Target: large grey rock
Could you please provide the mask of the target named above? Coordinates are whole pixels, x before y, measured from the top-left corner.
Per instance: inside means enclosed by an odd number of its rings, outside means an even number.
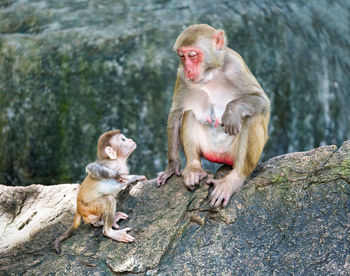
[[[63,184],[53,186],[33,185],[25,187],[11,187],[0,185],[0,254],[11,250],[12,248],[29,240],[43,229],[55,224],[67,215],[72,216],[76,207],[76,203],[75,198],[80,184]]]
[[[350,1],[336,0],[283,1],[259,0],[242,1],[226,0],[217,1],[139,0],[1,0],[0,8],[0,183],[15,185],[38,183],[53,184],[75,182],[84,177],[84,166],[94,160],[96,143],[99,135],[107,129],[118,128],[136,140],[139,145],[137,155],[132,156],[131,163],[138,173],[154,177],[153,173],[164,169],[166,164],[166,123],[176,76],[178,59],[172,48],[177,36],[186,26],[196,23],[205,23],[227,30],[228,45],[240,53],[270,98],[272,107],[269,141],[264,151],[265,159],[288,152],[305,150],[328,144],[339,145],[350,137],[349,87],[350,49]]]
[[[52,241],[72,223],[77,185],[60,185],[45,187],[38,185],[27,188],[2,186],[1,207],[4,213],[1,223],[14,229],[15,222],[24,217],[23,212],[29,214],[36,209],[38,215],[44,207],[51,207],[46,225],[30,219],[20,231],[33,228],[38,230],[29,240],[11,249],[2,247],[0,262],[0,273],[19,275],[99,275],[113,272],[125,275],[287,275],[348,275],[350,268],[350,140],[341,147],[325,146],[306,152],[298,152],[272,158],[258,167],[242,191],[235,194],[227,208],[214,210],[208,204],[208,195],[212,188],[204,184],[194,192],[186,191],[180,177],[174,177],[163,187],[157,188],[151,183],[140,183],[119,195],[118,208],[130,214],[130,219],[121,223],[122,227],[133,227],[131,234],[138,240],[132,244],[121,244],[104,237],[101,230],[88,225],[81,226],[73,237],[63,243],[61,255],[56,255],[53,250]],[[222,167],[215,176],[220,177],[228,172],[228,167]],[[72,203],[59,207],[49,198],[58,202],[68,200]],[[7,232],[0,238],[7,240],[12,234]],[[33,197],[34,193],[42,196]],[[24,193],[25,189],[32,192]]]

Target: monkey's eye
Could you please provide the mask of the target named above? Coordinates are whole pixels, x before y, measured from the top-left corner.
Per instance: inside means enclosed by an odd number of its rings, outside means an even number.
[[[184,56],[184,53],[181,51],[179,51],[178,54],[180,57],[181,58],[185,57]]]
[[[120,139],[124,142],[125,140],[124,136],[123,138]]]
[[[197,52],[193,51],[192,51],[189,53],[189,57],[193,57],[197,56]]]

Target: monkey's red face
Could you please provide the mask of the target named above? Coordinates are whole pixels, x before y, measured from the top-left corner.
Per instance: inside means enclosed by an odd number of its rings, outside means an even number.
[[[177,50],[177,52],[181,60],[184,70],[184,74],[186,78],[187,79],[195,82],[200,80],[199,78],[201,74],[201,67],[200,65],[202,61],[203,55],[202,51],[200,49],[193,47],[182,47]]]

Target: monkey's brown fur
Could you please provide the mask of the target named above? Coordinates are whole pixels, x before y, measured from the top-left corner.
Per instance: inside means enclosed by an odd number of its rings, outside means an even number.
[[[130,183],[145,179],[145,176],[128,175],[127,158],[136,148],[136,144],[130,139],[125,138],[118,130],[112,130],[101,135],[98,141],[97,151],[97,155],[100,160],[97,162],[89,164],[86,169],[88,174],[81,185],[77,197],[77,208],[72,226],[68,229],[59,237],[54,241],[54,247],[57,253],[60,253],[60,243],[72,236],[83,220],[85,224],[92,224],[95,226],[99,226],[103,225],[103,234],[108,237],[121,242],[131,242],[136,240],[126,232],[131,228],[125,228],[121,230],[113,230],[112,227],[116,228],[120,227],[115,223],[120,219],[128,218],[126,214],[118,212],[116,218],[116,195]],[[104,179],[100,176],[108,176]],[[116,181],[121,179],[124,181]]]
[[[158,185],[163,185],[172,174],[180,175],[180,162],[179,151],[182,144],[186,158],[186,166],[183,173],[185,185],[190,189],[194,189],[201,179],[207,177],[207,172],[202,169],[200,161],[201,156],[209,160],[209,161],[233,165],[233,171],[223,179],[208,179],[207,182],[214,184],[215,188],[211,195],[211,205],[215,207],[227,204],[233,192],[237,191],[256,166],[268,137],[268,124],[270,116],[270,103],[265,93],[239,54],[226,46],[226,36],[223,30],[217,30],[205,24],[190,26],[181,33],[175,42],[174,49],[180,56],[180,63],[174,90],[173,101],[168,120],[167,134],[168,138],[168,167],[158,178]]]

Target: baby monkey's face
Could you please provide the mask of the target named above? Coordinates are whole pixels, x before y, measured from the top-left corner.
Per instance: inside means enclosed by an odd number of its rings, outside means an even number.
[[[112,146],[117,153],[117,156],[126,158],[127,157],[135,150],[137,146],[135,142],[131,139],[126,137],[122,134],[116,134],[111,140],[111,142]]]

